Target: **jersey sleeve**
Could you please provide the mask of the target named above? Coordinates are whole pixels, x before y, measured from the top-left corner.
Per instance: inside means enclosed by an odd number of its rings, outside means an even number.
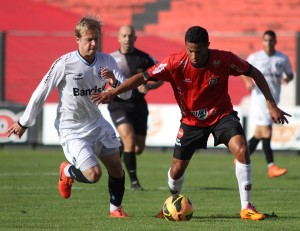
[[[285,56],[285,59],[284,72],[287,76],[289,76],[293,75],[293,72],[291,64],[289,59],[288,56]]]
[[[156,81],[160,80],[169,82],[172,76],[171,73],[172,65],[171,61],[169,57],[167,57],[161,62],[157,63],[153,66],[147,69],[144,73],[145,76],[148,80],[152,81]]]
[[[61,57],[54,62],[49,70],[33,93],[25,110],[19,121],[21,125],[25,126],[27,127],[31,125],[39,113],[42,109],[45,102],[47,98],[53,90],[60,82],[64,76],[65,65],[64,65]]]
[[[229,53],[230,56],[232,56],[228,59],[230,60],[229,67],[229,74],[234,76],[247,75],[251,69],[251,65],[245,60],[232,53]]]

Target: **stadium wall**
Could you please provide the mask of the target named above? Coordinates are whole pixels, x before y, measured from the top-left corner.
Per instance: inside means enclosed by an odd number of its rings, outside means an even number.
[[[19,116],[22,112],[22,110],[8,109],[0,109],[0,145],[18,143],[48,145],[59,145],[57,133],[54,127],[54,122],[56,113],[57,103],[48,103],[44,105],[42,116],[30,129],[23,139],[19,140],[14,134],[9,139],[5,133],[7,129]],[[146,142],[146,147],[173,147],[174,145],[179,126],[181,115],[178,106],[174,104],[149,104],[148,132]],[[290,124],[280,125],[275,124],[273,128],[272,146],[274,150],[299,150],[300,132],[300,107],[284,107],[283,110],[292,115],[289,119]],[[253,134],[254,125],[250,117],[246,121],[240,107],[236,106],[235,109],[238,113],[243,125],[247,132],[248,137]],[[100,105],[99,108],[103,114],[104,117],[112,124],[107,107],[107,105]],[[213,147],[213,137],[209,136],[208,147]],[[226,148],[222,145],[217,147]],[[260,145],[257,149],[261,149]]]

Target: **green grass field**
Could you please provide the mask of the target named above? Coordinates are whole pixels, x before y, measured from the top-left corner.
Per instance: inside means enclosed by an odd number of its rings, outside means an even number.
[[[130,190],[128,178],[126,178],[126,189],[123,204],[125,210],[129,215],[129,219],[115,219],[109,218],[109,197],[107,189],[107,174],[105,174],[97,184],[87,185],[76,182],[73,186],[72,197],[67,200],[62,199],[57,189],[58,167],[61,161],[66,160],[60,148],[54,148],[48,149],[40,148],[33,150],[26,148],[9,148],[0,149],[0,230],[108,230],[164,230],[168,231],[172,230],[265,230],[300,230],[300,156],[293,154],[276,153],[276,160],[279,165],[287,168],[289,172],[281,178],[271,179],[267,178],[266,163],[261,153],[253,154],[253,182],[252,201],[258,210],[267,214],[267,219],[263,221],[244,221],[239,218],[240,203],[236,180],[234,172],[233,157],[229,153],[217,150],[203,151],[195,154],[186,174],[182,193],[193,201],[194,211],[194,217],[188,222],[169,222],[163,219],[154,218],[155,214],[160,210],[164,201],[169,195],[167,187],[167,171],[170,165],[172,151],[164,152],[153,150],[146,150],[144,154],[138,157],[138,174],[145,191],[139,192],[134,192]]]

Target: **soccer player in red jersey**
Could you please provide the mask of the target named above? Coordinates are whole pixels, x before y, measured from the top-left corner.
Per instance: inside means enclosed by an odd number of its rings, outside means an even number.
[[[275,123],[288,123],[286,116],[291,116],[278,108],[272,96],[266,80],[260,71],[241,58],[230,52],[221,50],[209,49],[210,42],[206,29],[198,26],[193,26],[186,31],[185,38],[185,42],[186,50],[176,54],[169,56],[143,73],[137,74],[132,77],[110,92],[97,94],[92,96],[92,101],[97,104],[102,103],[107,103],[117,95],[128,90],[132,89],[149,80],[162,80],[171,84],[178,104],[181,110],[182,116],[181,123],[175,144],[172,165],[168,172],[168,183],[170,191],[173,195],[180,194],[183,183],[185,171],[196,149],[206,149],[209,135],[214,135],[214,145],[225,144],[237,160],[235,168],[239,189],[241,204],[241,210],[240,215],[242,219],[259,220],[263,220],[265,215],[256,211],[250,202],[250,198],[252,182],[252,168],[246,138],[237,113],[233,110],[233,106],[228,91],[228,80],[229,76],[238,76],[245,75],[251,77],[262,92],[267,102],[270,112],[271,117]]]

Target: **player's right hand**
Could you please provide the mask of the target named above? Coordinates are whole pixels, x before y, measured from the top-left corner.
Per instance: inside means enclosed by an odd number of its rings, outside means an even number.
[[[97,105],[102,104],[109,103],[112,99],[113,98],[112,95],[112,91],[106,91],[101,93],[95,94],[94,93],[91,97],[91,101]]]

